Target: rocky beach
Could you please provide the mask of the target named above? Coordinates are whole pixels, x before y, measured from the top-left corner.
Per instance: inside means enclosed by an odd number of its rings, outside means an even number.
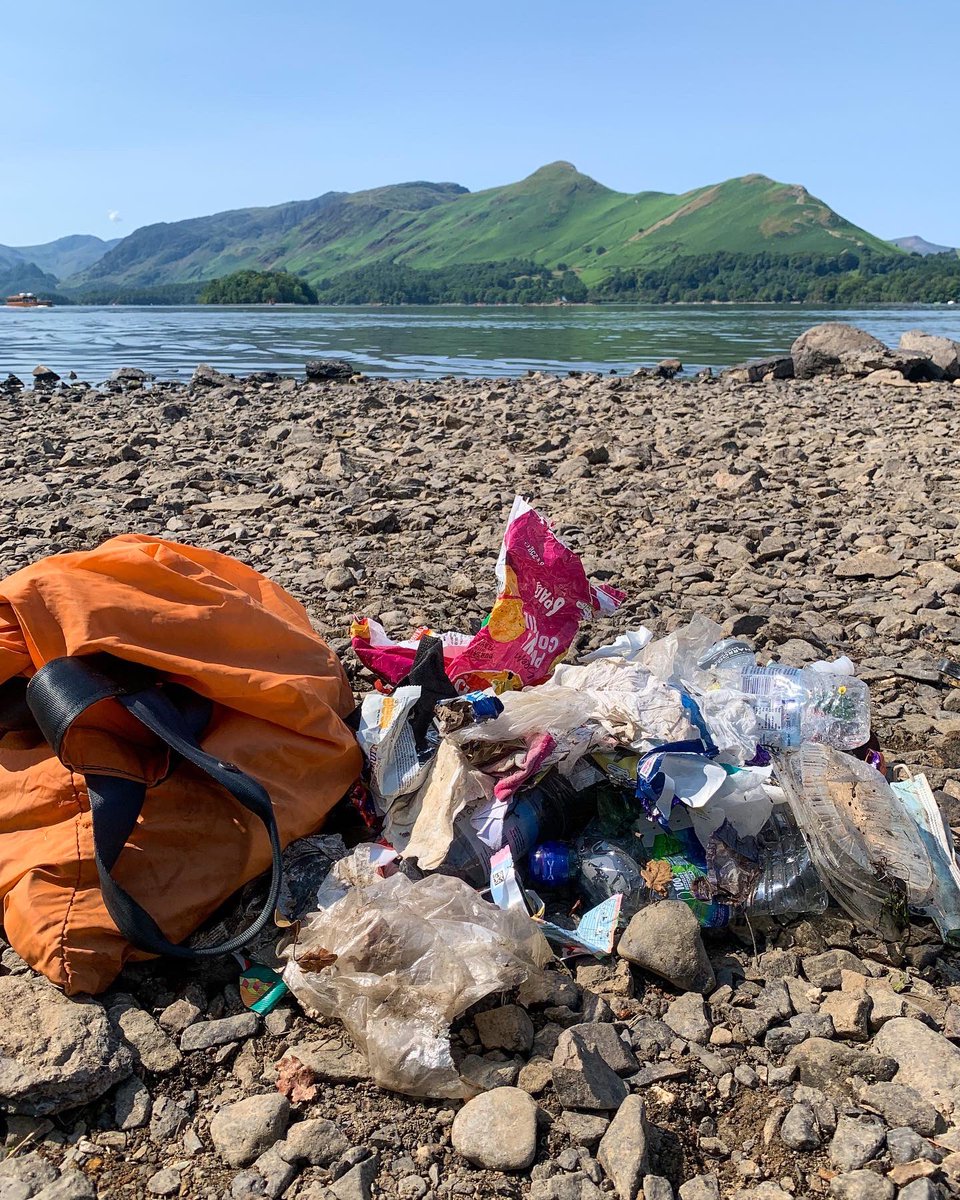
[[[626,590],[625,606],[581,630],[575,654],[642,623],[663,634],[700,612],[791,666],[848,654],[871,689],[875,731],[889,760],[925,773],[951,825],[960,827],[960,695],[936,668],[960,643],[960,347],[905,340],[896,351],[827,326],[779,360],[689,379],[673,361],[639,374],[403,381],[356,377],[335,364],[310,364],[306,377],[230,376],[199,366],[189,385],[154,381],[132,368],[99,385],[38,370],[33,379],[0,381],[0,406],[8,419],[0,487],[0,567],[5,575],[47,554],[92,547],[113,534],[137,531],[218,550],[247,562],[291,591],[344,662],[358,696],[373,685],[348,648],[352,615],[375,615],[394,636],[419,625],[474,630],[491,609],[502,528],[516,493],[530,499],[583,559],[588,575]],[[233,959],[198,968],[160,961],[128,968],[109,993],[84,1003],[64,999],[6,947],[0,968],[0,1093],[7,1100],[0,1191],[3,1200],[126,1200],[138,1197],[450,1200],[494,1196],[549,1200],[837,1197],[841,1200],[930,1200],[960,1193],[960,958],[921,920],[901,946],[856,928],[837,910],[744,939],[712,932],[702,938],[711,966],[694,972],[701,935],[665,902],[662,929],[610,965],[582,958],[545,993],[490,997],[455,1025],[454,1050],[487,1089],[465,1107],[380,1092],[337,1025],[309,1020],[290,998],[264,1019],[242,1007]],[[275,1087],[285,1053],[309,1064],[319,1082],[313,1098],[292,1104]]]

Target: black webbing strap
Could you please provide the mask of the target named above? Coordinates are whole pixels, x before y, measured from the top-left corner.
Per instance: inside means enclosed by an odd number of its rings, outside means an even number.
[[[281,884],[281,844],[270,797],[262,785],[235,766],[205,752],[197,741],[210,716],[210,703],[185,688],[159,683],[154,672],[105,654],[52,660],[35,674],[27,687],[26,700],[41,731],[60,758],[65,736],[78,717],[92,705],[104,699],[114,699],[182,759],[202,770],[266,825],[272,852],[272,875],[267,899],[257,919],[242,933],[220,945],[192,948],[170,942],[147,911],[116,882],[111,872],[137,822],[146,797],[147,785],[112,775],[84,773],[90,800],[96,864],[105,906],[121,934],[134,945],[148,952],[182,958],[207,958],[235,951],[260,933],[273,916]]]

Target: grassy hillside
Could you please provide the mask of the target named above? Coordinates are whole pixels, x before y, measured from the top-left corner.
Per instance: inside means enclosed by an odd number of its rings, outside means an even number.
[[[97,261],[122,240],[118,238],[106,241],[93,235],[70,235],[42,245],[15,247],[16,251],[43,271],[61,279],[65,279],[82,271]]]
[[[329,193],[316,199],[268,208],[238,210],[137,230],[69,283],[73,286],[99,285],[146,286],[215,278],[240,269],[284,269],[317,282],[357,268],[392,262],[414,269],[435,269],[458,264],[527,260],[554,269],[565,263],[589,286],[602,281],[617,268],[629,269],[717,251],[834,254],[842,249],[862,247],[889,254],[892,246],[849,223],[801,187],[781,184],[760,175],[751,175],[677,195],[649,191],[632,195],[612,191],[564,162],[556,162],[517,183],[472,194],[454,184],[410,183],[355,193]]]

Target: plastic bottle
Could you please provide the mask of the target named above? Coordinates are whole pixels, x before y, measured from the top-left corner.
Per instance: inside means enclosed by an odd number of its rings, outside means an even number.
[[[711,648],[699,660],[700,668],[713,671],[750,698],[757,719],[760,745],[778,750],[794,750],[804,742],[820,742],[840,749],[851,750],[863,745],[870,737],[870,700],[867,685],[853,676],[805,668],[794,668],[774,663],[761,668],[749,643],[736,639],[725,639]]]
[[[579,855],[579,887],[589,904],[593,906],[618,893],[622,893],[624,898],[621,908],[621,919],[629,920],[644,904],[649,894],[636,859],[621,846],[606,839],[585,839],[576,844]]]
[[[576,878],[580,867],[579,856],[574,848],[566,843],[555,841],[549,841],[538,844],[531,852],[528,861],[528,875],[530,883],[535,887],[561,887],[571,884]]]
[[[829,898],[826,887],[811,858],[809,850],[798,827],[782,808],[775,811],[757,837],[758,856],[763,872],[745,906],[750,915],[786,916],[804,913],[822,913],[827,907]]]
[[[522,792],[517,796],[513,807],[503,820],[499,844],[492,846],[486,843],[474,828],[467,813],[461,813],[454,823],[454,839],[440,870],[463,878],[474,887],[483,887],[488,883],[491,856],[503,845],[510,845],[515,864],[524,859],[539,841],[570,840],[580,832],[596,812],[596,790],[594,786],[578,792],[560,775],[551,773],[535,787]]]

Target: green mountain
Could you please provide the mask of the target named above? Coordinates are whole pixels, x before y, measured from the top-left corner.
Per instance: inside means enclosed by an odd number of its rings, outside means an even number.
[[[104,240],[93,235],[70,235],[45,244],[12,248],[25,259],[58,279],[65,279],[86,269],[119,243],[123,239]]]
[[[238,210],[137,230],[68,283],[72,287],[108,284],[129,287],[211,279],[240,269],[284,269],[315,282],[360,267],[391,262],[414,269],[524,259],[552,269],[566,263],[588,286],[602,281],[617,267],[625,269],[719,251],[829,254],[861,246],[890,255],[892,246],[848,222],[801,187],[781,184],[761,175],[749,175],[678,195],[648,191],[633,195],[612,191],[564,162],[556,162],[517,183],[473,193],[455,184],[409,183],[354,193],[329,193],[316,199],[266,208]]]

